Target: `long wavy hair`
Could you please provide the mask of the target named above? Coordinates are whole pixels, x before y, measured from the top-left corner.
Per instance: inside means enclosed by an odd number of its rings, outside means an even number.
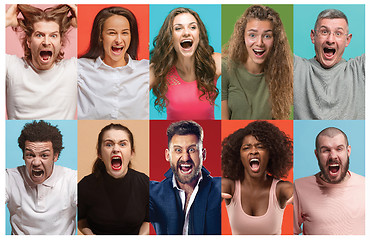
[[[153,94],[156,96],[155,105],[159,111],[163,111],[169,102],[166,96],[168,88],[166,76],[177,61],[177,54],[174,48],[173,41],[173,22],[175,17],[180,14],[187,13],[193,15],[197,22],[199,29],[199,44],[194,54],[195,74],[197,83],[197,87],[201,93],[200,97],[205,96],[208,101],[213,105],[219,92],[215,84],[216,70],[215,62],[212,56],[214,49],[210,46],[206,29],[202,21],[197,13],[190,9],[181,7],[172,10],[166,18],[157,36],[155,37],[153,42],[154,48],[150,53],[151,59],[151,64],[154,74],[156,80],[153,85]]]
[[[266,172],[275,178],[279,179],[287,176],[288,172],[293,167],[293,142],[286,134],[273,124],[266,121],[255,121],[248,124],[247,126],[236,131],[223,140],[221,158],[222,176],[234,180],[238,180],[242,181],[245,177],[244,172],[244,167],[240,155],[240,151],[244,138],[249,135],[253,136],[269,151],[269,158]]]
[[[59,26],[59,32],[61,39],[62,46],[64,46],[67,40],[66,36],[71,26],[71,20],[74,16],[69,14],[70,11],[73,15],[73,11],[69,5],[63,4],[52,7],[46,8],[45,10],[26,4],[19,4],[17,5],[19,12],[23,15],[23,19],[18,19],[19,28],[14,28],[15,31],[23,30],[25,34],[22,40],[22,44],[24,51],[24,55],[26,60],[31,61],[32,59],[31,49],[27,46],[27,41],[32,35],[34,31],[34,24],[41,21],[49,21],[56,22]],[[64,58],[64,51],[60,50],[58,55],[56,59],[57,62]]]
[[[103,161],[99,156],[101,156],[101,153],[103,141],[103,137],[105,132],[112,129],[117,130],[121,130],[127,133],[129,138],[129,140],[131,147],[131,152],[135,152],[134,142],[134,138],[132,132],[125,126],[124,125],[111,123],[103,128],[100,132],[98,136],[98,139],[96,147],[97,151],[97,157],[93,165],[92,169],[92,173],[98,178],[102,176],[106,171],[106,169],[105,165]],[[130,160],[128,167],[131,168],[131,162]]]
[[[127,52],[133,60],[137,60],[137,51],[139,43],[139,38],[137,22],[135,15],[129,10],[125,8],[121,7],[109,7],[101,10],[96,16],[94,20],[90,37],[90,43],[89,47],[87,51],[81,58],[95,59],[100,56],[100,57],[104,58],[104,51],[102,37],[102,33],[105,22],[108,18],[115,15],[119,15],[125,17],[128,21],[130,25],[131,42]]]
[[[243,64],[247,61],[248,57],[245,41],[245,32],[247,23],[254,18],[262,21],[267,20],[271,22],[273,27],[273,45],[264,65],[264,70],[266,81],[268,82],[271,108],[271,114],[274,119],[288,119],[290,115],[291,109],[293,102],[293,60],[291,51],[283,25],[278,13],[269,7],[260,5],[252,5],[242,15],[235,24],[233,33],[223,50],[223,55],[227,58],[229,70],[233,63]]]

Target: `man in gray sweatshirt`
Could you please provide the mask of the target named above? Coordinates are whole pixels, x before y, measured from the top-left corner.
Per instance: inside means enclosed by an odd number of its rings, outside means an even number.
[[[348,61],[342,58],[345,49],[350,43],[352,36],[349,32],[348,21],[346,15],[338,9],[326,9],[319,14],[316,21],[315,26],[310,35],[312,43],[314,44],[316,56],[311,59],[302,58],[295,55],[294,58],[294,119],[365,119],[365,56],[364,54]]]

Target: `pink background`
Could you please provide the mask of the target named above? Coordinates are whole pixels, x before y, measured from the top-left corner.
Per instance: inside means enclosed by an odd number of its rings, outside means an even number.
[[[21,38],[23,33],[21,32],[14,32],[11,27],[7,27],[9,28],[6,28],[6,52],[7,54],[16,55],[19,57],[23,57],[24,56],[24,52],[22,47],[20,38]],[[77,56],[77,31],[75,28],[71,28],[67,35],[66,34],[67,40],[63,49],[65,53],[64,58],[66,59]],[[43,9],[50,7],[55,6],[55,4],[31,4],[34,6]],[[7,10],[10,6],[8,3],[6,7]]]

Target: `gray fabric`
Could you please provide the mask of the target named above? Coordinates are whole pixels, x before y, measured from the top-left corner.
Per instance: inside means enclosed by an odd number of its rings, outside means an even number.
[[[364,54],[353,59],[347,61],[343,59],[330,69],[325,69],[313,58],[308,60],[294,55],[294,119],[320,119],[324,120],[343,119],[365,119],[365,56]]]

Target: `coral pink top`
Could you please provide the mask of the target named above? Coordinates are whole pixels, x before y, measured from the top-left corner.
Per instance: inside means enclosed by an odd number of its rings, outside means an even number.
[[[332,184],[325,182],[320,178],[320,172],[313,176],[306,177],[295,180],[294,197],[294,234],[299,234],[302,232],[306,235],[365,235],[365,177],[352,172],[348,172],[349,179],[345,181],[336,184]]]
[[[182,80],[177,71],[176,67],[174,66],[167,75],[168,90],[166,96],[168,100],[167,111],[167,119],[172,120],[204,120],[202,119],[213,120],[214,118],[214,106],[207,100],[205,95],[199,99],[200,94],[201,96],[201,91],[198,90],[196,81],[188,82]]]
[[[273,179],[270,189],[269,196],[269,201],[268,208],[265,214],[261,216],[253,216],[246,214],[242,208],[241,201],[241,186],[240,181],[235,181],[235,191],[232,199],[231,200],[230,204],[226,206],[231,227],[233,235],[238,235],[242,234],[247,235],[276,235],[281,234],[281,228],[283,217],[284,209],[280,208],[276,195],[276,185],[281,180]]]

